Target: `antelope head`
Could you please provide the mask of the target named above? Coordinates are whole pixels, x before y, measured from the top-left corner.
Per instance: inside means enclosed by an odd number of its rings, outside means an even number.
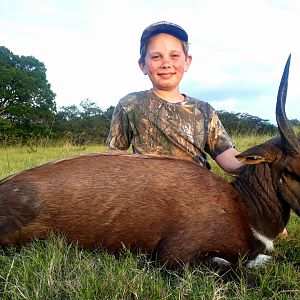
[[[295,212],[300,217],[300,139],[295,134],[286,116],[285,108],[288,84],[288,79],[291,54],[287,60],[281,80],[278,92],[276,108],[276,119],[280,136],[272,139],[262,144],[249,149],[237,156],[239,160],[246,164],[268,163],[270,168],[270,173],[272,178],[273,186],[276,192],[276,196],[284,203],[289,205]],[[265,179],[261,178],[262,183]]]

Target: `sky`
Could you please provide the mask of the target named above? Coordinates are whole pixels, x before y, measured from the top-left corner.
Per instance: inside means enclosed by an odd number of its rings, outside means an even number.
[[[182,93],[208,102],[216,109],[250,114],[275,123],[275,107],[278,88],[283,69],[289,54],[292,55],[286,111],[289,119],[300,119],[300,0],[171,0],[125,0],[0,0],[0,46],[4,46],[17,55],[33,56],[45,64],[47,71],[47,79],[56,95],[57,107],[77,105],[83,100],[88,99],[94,102],[103,110],[116,105],[119,99],[131,92],[144,90],[152,88],[149,78],[141,72],[137,63],[139,56],[139,41],[143,30],[152,23],[163,20],[173,22],[183,27],[189,35],[190,53],[193,58],[191,66],[184,76],[180,89]]]

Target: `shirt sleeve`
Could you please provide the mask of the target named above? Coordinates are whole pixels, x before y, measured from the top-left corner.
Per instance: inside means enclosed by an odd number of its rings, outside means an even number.
[[[211,111],[209,115],[210,115],[208,126],[208,133],[207,140],[205,148],[205,151],[210,154],[210,156],[214,159],[220,154],[226,150],[230,148],[235,148],[235,146],[233,142],[226,131],[219,118],[216,111],[211,107],[210,106]]]
[[[128,117],[126,112],[122,106],[123,105],[119,102],[116,107],[112,116],[110,131],[107,140],[107,144],[111,149],[120,150],[127,150],[129,147],[131,143],[132,135],[132,131]]]

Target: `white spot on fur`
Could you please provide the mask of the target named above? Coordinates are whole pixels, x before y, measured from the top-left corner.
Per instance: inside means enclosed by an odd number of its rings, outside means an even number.
[[[273,251],[274,249],[273,240],[270,239],[256,231],[254,228],[251,228],[254,236],[259,240],[265,245],[265,249],[268,251]]]
[[[262,266],[272,259],[272,257],[267,255],[262,254],[258,254],[255,259],[251,260],[247,263],[247,267],[249,268],[253,268],[258,266]]]

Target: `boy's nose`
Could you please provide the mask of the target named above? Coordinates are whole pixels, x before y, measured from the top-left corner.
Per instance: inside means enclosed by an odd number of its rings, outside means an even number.
[[[166,60],[164,60],[161,65],[161,68],[170,68],[171,66],[170,62]]]

